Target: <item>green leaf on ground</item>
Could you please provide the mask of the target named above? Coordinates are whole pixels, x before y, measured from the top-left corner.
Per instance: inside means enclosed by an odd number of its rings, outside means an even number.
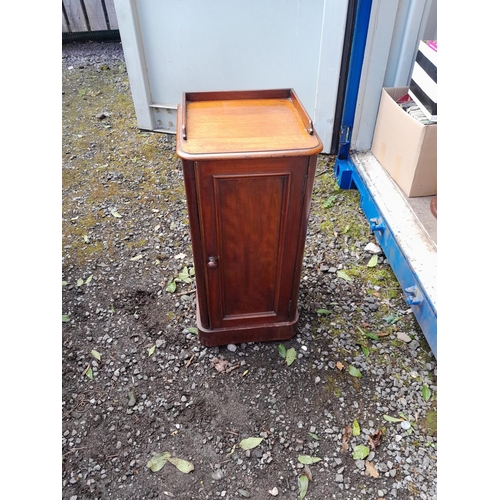
[[[284,345],[282,344],[281,343],[278,347],[278,351],[279,355],[283,358],[286,358],[286,349]]]
[[[85,284],[89,284],[92,280],[93,279],[93,275],[91,275],[86,279]]]
[[[82,278],[79,278],[77,281],[76,286],[78,287],[82,285],[83,285],[84,281]]]
[[[89,366],[85,373],[86,376],[91,380],[93,380],[93,372],[91,367]]]
[[[110,213],[114,216],[112,217],[118,218],[122,218],[122,217],[117,211],[113,211]]]
[[[177,469],[186,474],[194,470],[194,465],[190,462],[183,459],[178,458],[174,457],[170,457],[166,459],[174,465]]]
[[[148,357],[152,355],[155,352],[156,346],[154,345],[148,349]]]
[[[167,292],[172,293],[176,291],[176,286],[177,288],[176,282],[173,280],[167,285],[166,290]]]
[[[250,493],[246,490],[242,489],[238,489],[237,492],[243,497],[248,498],[250,497]]]
[[[354,447],[353,454],[353,459],[357,460],[360,459],[364,459],[369,455],[370,451],[369,447],[362,445],[358,445]]]
[[[190,332],[190,333],[198,335],[198,329],[194,327],[190,327],[186,329]]]
[[[321,458],[317,457],[313,457],[309,455],[299,455],[298,457],[298,461],[303,464],[306,465],[308,465],[316,463],[322,460]]]
[[[349,373],[350,375],[358,378],[362,377],[362,375],[360,371],[356,368],[354,366],[350,365],[349,368]]]
[[[426,402],[427,401],[429,400],[431,396],[431,392],[428,386],[424,385],[422,387],[422,396]]]
[[[403,418],[397,418],[387,415],[383,415],[383,417],[386,421],[393,422],[400,422],[404,420]]]
[[[293,363],[296,358],[296,350],[293,348],[291,348],[286,351],[286,358],[285,358],[287,366],[289,366]]]
[[[101,356],[99,352],[96,350],[92,350],[91,353],[94,358],[100,361],[101,360]]]
[[[360,434],[360,428],[359,424],[356,419],[353,422],[352,431],[352,435],[355,436],[359,436]]]
[[[262,442],[263,438],[259,437],[252,437],[244,439],[239,443],[240,448],[244,450],[250,450],[256,447]]]
[[[352,278],[345,272],[340,270],[338,271],[337,272],[337,277],[344,279],[346,281],[352,281]]]
[[[367,264],[367,267],[375,267],[378,263],[378,259],[377,255],[373,255]]]
[[[298,478],[299,490],[299,496],[300,500],[304,499],[307,493],[308,488],[309,480],[306,475],[303,475]]]
[[[317,312],[317,314],[326,315],[332,314],[332,312],[331,310],[323,309],[319,309],[315,312]]]
[[[64,281],[62,281],[62,286],[67,286],[68,284],[68,282]]]
[[[165,452],[156,455],[150,460],[147,462],[147,466],[152,472],[156,472],[162,469],[171,455],[169,452]]]
[[[185,266],[175,279],[174,281],[181,281],[187,283],[191,283],[193,280],[190,276],[187,266]]]
[[[362,329],[361,327],[357,326],[358,331],[359,330],[361,334],[370,339],[378,341],[379,339],[379,337],[375,334],[371,332],[367,332]]]
[[[70,320],[70,319],[68,315],[62,315],[62,321],[63,323],[71,321]]]
[[[319,437],[317,434],[310,432],[309,433],[310,437],[314,439],[319,441],[320,438]]]

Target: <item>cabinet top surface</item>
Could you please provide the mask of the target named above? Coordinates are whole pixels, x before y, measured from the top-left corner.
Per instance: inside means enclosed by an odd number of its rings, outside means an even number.
[[[228,155],[242,153],[246,155],[279,152],[286,154],[309,155],[318,153],[322,148],[321,141],[314,131],[305,111],[297,100],[289,97],[232,98],[185,101],[179,108],[177,143],[177,152],[180,157]]]

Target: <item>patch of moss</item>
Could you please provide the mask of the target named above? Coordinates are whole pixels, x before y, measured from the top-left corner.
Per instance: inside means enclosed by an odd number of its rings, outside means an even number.
[[[342,391],[340,387],[338,385],[336,379],[332,376],[328,376],[325,382],[325,387],[328,393],[335,395],[338,398],[342,396]]]
[[[336,232],[339,235],[344,235],[357,240],[365,238],[369,235],[370,231],[368,223],[361,219],[353,217],[353,213],[359,213],[360,209],[360,196],[358,190],[343,190],[339,187],[334,175],[332,168],[315,179],[315,186],[312,199],[312,203],[316,206],[316,210],[322,215],[319,227],[326,235],[332,235]],[[359,220],[359,222],[353,222]]]
[[[423,418],[420,418],[418,424],[422,431],[428,434],[429,436],[436,437],[437,433],[437,411],[433,410],[428,410]]]
[[[143,238],[143,239],[131,241],[126,243],[126,248],[130,250],[135,249],[137,249],[145,247],[147,244],[147,240]]]

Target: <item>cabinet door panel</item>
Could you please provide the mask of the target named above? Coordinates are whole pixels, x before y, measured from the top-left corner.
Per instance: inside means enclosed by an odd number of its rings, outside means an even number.
[[[216,161],[197,164],[198,190],[201,213],[206,264],[205,268],[211,328],[220,327],[271,323],[290,320],[289,304],[296,265],[297,247],[303,198],[302,191],[307,170],[307,159],[277,159],[276,160]]]

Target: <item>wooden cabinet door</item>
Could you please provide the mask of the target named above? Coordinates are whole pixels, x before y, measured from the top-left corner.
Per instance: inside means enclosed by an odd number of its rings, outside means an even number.
[[[309,162],[307,157],[233,160],[219,160],[195,162],[196,191],[200,222],[207,302],[210,328],[220,328],[268,324],[290,321],[294,283],[298,284],[304,243],[300,239],[304,207],[304,198]]]

